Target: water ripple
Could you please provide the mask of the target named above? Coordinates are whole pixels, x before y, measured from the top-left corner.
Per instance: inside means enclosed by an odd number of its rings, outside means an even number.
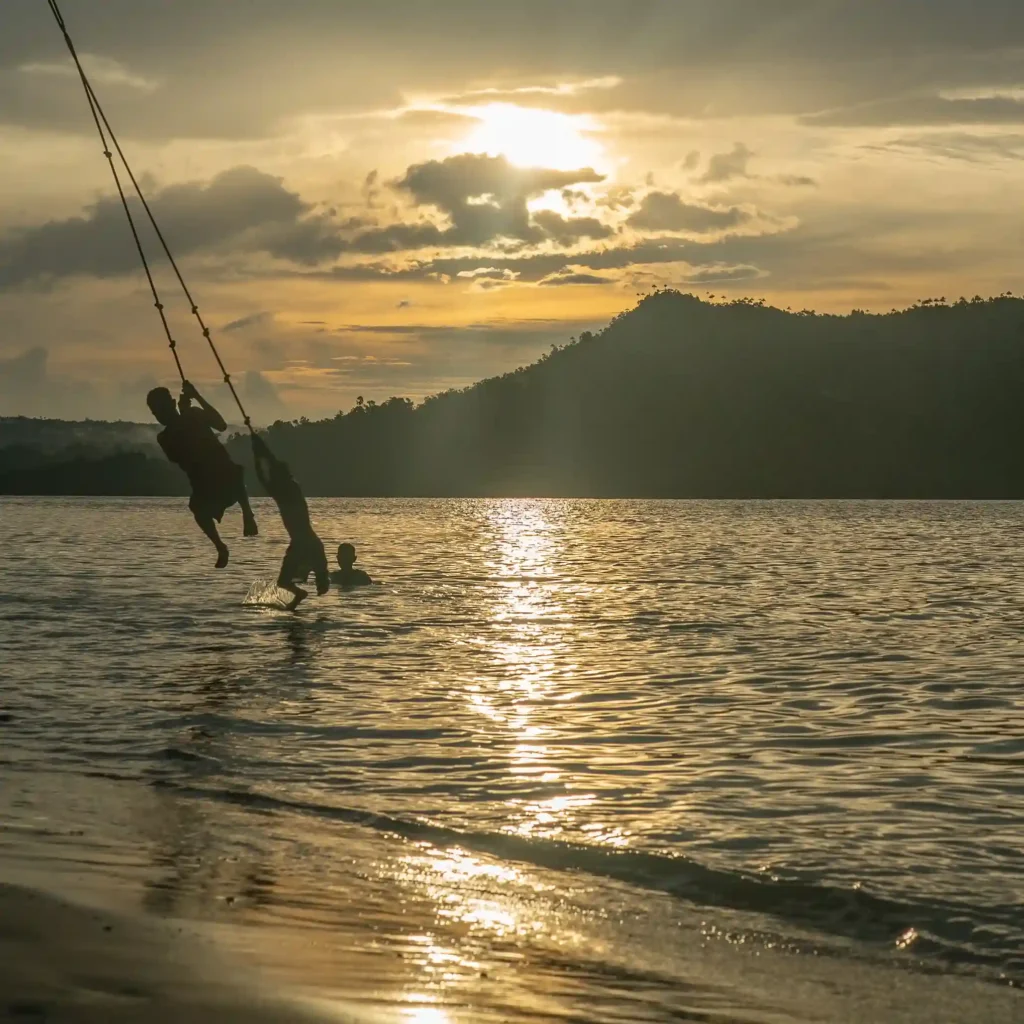
[[[328,544],[351,538],[378,587],[309,601],[296,615],[240,606],[253,578],[272,576],[286,540],[264,503],[260,541],[233,540],[230,568],[217,574],[180,501],[20,499],[2,502],[5,531],[22,537],[0,569],[0,709],[6,771],[107,772],[204,794],[237,791],[312,813],[344,803],[360,821],[429,822],[436,835],[499,836],[503,855],[538,857],[692,900],[746,907],[868,941],[892,942],[894,929],[914,927],[918,949],[1004,967],[1024,961],[1022,640],[1024,507],[1016,504],[549,501],[315,501],[312,512]]]

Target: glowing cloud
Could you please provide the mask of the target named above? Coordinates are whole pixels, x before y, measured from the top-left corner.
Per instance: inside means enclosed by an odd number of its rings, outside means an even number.
[[[519,167],[544,167],[561,170],[585,167],[600,169],[607,162],[603,147],[591,134],[597,130],[591,118],[501,103],[494,103],[462,111],[477,119],[478,123],[467,136],[458,141],[452,151],[478,153],[504,157]]]

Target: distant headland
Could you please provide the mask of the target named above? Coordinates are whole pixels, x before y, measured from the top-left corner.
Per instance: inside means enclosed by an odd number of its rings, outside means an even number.
[[[1024,498],[1024,300],[1008,294],[991,299],[929,300],[886,314],[831,315],[778,309],[751,299],[714,303],[672,290],[654,291],[598,333],[585,332],[526,367],[416,404],[404,398],[362,402],[328,420],[273,423],[264,434],[272,448],[293,467],[307,494],[323,496],[554,496],[728,498]],[[187,482],[153,444],[156,427],[128,424],[73,424],[8,418],[0,422],[0,494],[134,495],[186,494]],[[240,436],[229,442],[238,460],[251,464],[248,441]]]

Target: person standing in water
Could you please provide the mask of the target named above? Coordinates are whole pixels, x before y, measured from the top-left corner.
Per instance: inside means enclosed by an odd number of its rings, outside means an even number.
[[[166,428],[157,435],[158,443],[169,460],[177,465],[187,474],[192,490],[189,506],[199,527],[215,546],[218,553],[216,568],[223,568],[228,564],[229,550],[220,537],[216,525],[229,507],[237,503],[242,509],[245,537],[258,535],[258,527],[247,496],[242,467],[234,463],[216,435],[228,427],[217,410],[202,398],[191,382],[183,381],[181,396],[176,404],[169,390],[160,386],[147,393],[147,404],[154,416]]]
[[[345,588],[349,587],[369,585],[373,583],[369,575],[360,569],[353,568],[357,557],[354,546],[347,542],[339,545],[337,552],[337,559],[340,569],[331,573],[331,581],[337,585]]]
[[[278,587],[291,593],[295,599],[287,608],[292,611],[309,595],[296,584],[306,581],[311,571],[315,575],[318,596],[329,591],[330,581],[324,545],[312,528],[307,503],[287,464],[276,458],[261,438],[254,434],[252,440],[257,477],[278,506],[282,521],[290,537],[290,543],[283,558],[277,583]]]

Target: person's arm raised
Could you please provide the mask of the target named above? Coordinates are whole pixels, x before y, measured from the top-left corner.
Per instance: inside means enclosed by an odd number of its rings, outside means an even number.
[[[194,386],[188,381],[184,381],[182,388],[183,399],[197,401],[205,416],[207,424],[218,433],[224,431],[227,427],[227,423],[216,409],[202,397]]]

